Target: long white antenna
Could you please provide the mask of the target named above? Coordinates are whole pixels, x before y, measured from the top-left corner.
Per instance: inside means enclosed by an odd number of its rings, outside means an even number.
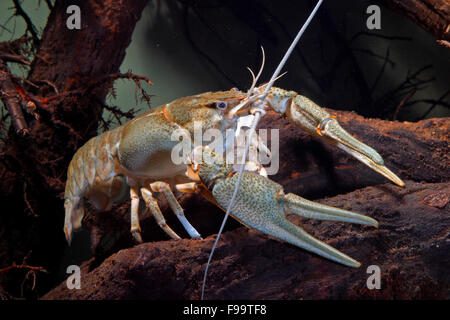
[[[264,112],[263,108],[254,110],[255,116],[252,125],[249,131],[240,168],[239,169],[238,177],[235,189],[229,204],[221,226],[208,259],[203,280],[201,295],[201,300],[203,300],[208,270],[213,254],[228,217],[237,195],[244,170],[251,139],[261,116]],[[263,101],[266,97],[275,80],[281,71],[290,55],[313,18],[323,1],[324,0],[319,0],[311,13],[286,52],[266,87],[262,97],[261,96],[260,101]]]

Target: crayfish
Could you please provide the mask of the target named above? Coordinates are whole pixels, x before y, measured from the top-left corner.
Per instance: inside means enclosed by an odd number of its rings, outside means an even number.
[[[125,124],[91,139],[76,152],[69,166],[65,195],[65,220],[64,231],[69,244],[72,238],[72,230],[80,227],[84,211],[84,199],[88,198],[97,210],[108,210],[116,199],[129,190],[131,201],[131,232],[136,242],[142,242],[139,221],[139,204],[141,197],[160,227],[173,239],[181,238],[167,225],[153,193],[164,193],[171,208],[192,238],[201,239],[200,235],[185,217],[184,212],[173,193],[169,182],[173,182],[179,191],[199,193],[225,210],[236,183],[236,167],[226,163],[220,155],[204,147],[194,149],[185,163],[175,164],[171,158],[171,152],[177,142],[170,138],[175,130],[183,130],[192,137],[196,122],[201,122],[203,131],[214,128],[223,132],[227,129],[236,129],[240,118],[254,114],[255,109],[270,109],[288,118],[291,122],[315,136],[338,147],[400,186],[404,186],[404,182],[386,167],[381,156],[373,149],[353,137],[340,126],[337,119],[309,99],[292,91],[271,87],[261,102],[260,98],[266,85],[256,87],[252,86],[248,93],[234,89],[221,92],[209,92],[179,99],[156,108],[133,119]],[[293,194],[284,194],[282,187],[266,177],[261,164],[249,164],[243,176],[241,189],[230,214],[247,226],[348,266],[357,267],[359,263],[346,255],[316,239],[286,219],[286,211],[311,218],[358,223],[377,227],[378,223],[373,219],[362,215],[312,202]],[[253,147],[262,149],[257,138]]]

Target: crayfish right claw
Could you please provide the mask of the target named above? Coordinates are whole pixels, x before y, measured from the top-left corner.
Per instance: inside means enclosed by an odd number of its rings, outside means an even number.
[[[404,187],[404,182],[385,165],[382,157],[377,151],[355,138],[341,127],[335,116],[330,115],[325,110],[321,108],[308,98],[299,95],[294,98],[290,108],[287,111],[288,118],[297,125],[305,129],[325,141],[336,146],[361,162],[376,172],[382,175],[394,183],[399,186]],[[309,119],[309,122],[303,119]]]
[[[254,172],[243,171],[239,194],[237,194],[235,203],[231,208],[230,215],[248,227],[253,228],[273,237],[277,238],[336,262],[352,267],[359,267],[360,263],[336,249],[310,235],[304,230],[287,219],[286,214],[291,213],[308,218],[355,223],[378,227],[378,222],[372,218],[345,210],[313,202],[291,193],[285,194],[281,185]],[[226,208],[230,202],[238,180],[238,175],[233,170],[231,165],[227,165],[220,156],[207,148],[203,148],[203,160],[207,159],[211,161],[204,161],[199,166],[198,174],[202,182],[209,187],[213,197],[221,208]]]
[[[326,205],[311,201],[294,194],[290,193],[281,197],[284,201],[284,206],[287,213],[293,213],[303,217],[321,220],[336,221],[352,223],[355,223],[372,226],[378,228],[378,222],[374,219],[364,215]]]

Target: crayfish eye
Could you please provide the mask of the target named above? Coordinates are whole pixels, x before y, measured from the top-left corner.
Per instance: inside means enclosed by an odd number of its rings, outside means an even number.
[[[223,101],[219,101],[221,102],[217,102],[216,105],[217,108],[223,110],[227,107],[227,103]]]

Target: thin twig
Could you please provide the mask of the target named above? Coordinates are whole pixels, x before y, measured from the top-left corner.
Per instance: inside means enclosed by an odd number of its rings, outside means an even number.
[[[371,88],[370,89],[370,93],[373,94],[374,90],[378,84],[385,70],[387,64],[389,60],[390,48],[391,47],[388,47],[385,55],[384,62],[373,84]]]
[[[27,252],[29,253],[23,258],[22,264],[18,265],[15,263],[7,267],[5,267],[0,269],[0,273],[5,273],[11,270],[18,269],[20,270],[25,269],[23,270],[28,270],[21,285],[21,296],[23,296],[24,286],[25,282],[31,277],[32,277],[32,285],[31,289],[33,290],[35,289],[36,281],[36,273],[39,272],[48,273],[48,271],[42,267],[38,266],[40,267],[32,266],[27,264],[27,260],[31,253],[31,251]]]
[[[53,9],[53,5],[51,1],[52,0],[45,0],[46,3],[50,11]]]
[[[450,48],[450,42],[446,40],[437,40],[437,41],[439,44],[448,48]]]
[[[35,82],[40,83],[44,83],[48,85],[53,89],[56,94],[59,94],[59,90],[58,89],[54,83],[48,80],[35,80]],[[26,79],[25,80],[26,82],[31,84],[36,87],[40,87],[30,81]]]
[[[103,107],[111,113],[121,126],[122,124],[121,118],[131,119],[134,118],[138,110],[130,109],[129,111],[125,112],[121,110],[120,109],[119,107],[115,106],[111,106],[104,104],[103,103]]]
[[[106,83],[106,82],[113,81],[119,79],[130,79],[136,81],[143,81],[150,85],[153,85],[153,83],[150,79],[145,76],[141,75],[137,75],[130,72],[126,72],[128,73],[115,73],[107,75],[103,77],[96,81],[87,88],[86,91],[89,91],[94,89]]]
[[[21,55],[16,54],[12,54],[1,52],[0,53],[0,59],[1,59],[5,62],[13,62],[22,64],[27,65],[31,65],[31,62]]]
[[[411,97],[416,93],[417,89],[415,88],[413,88],[408,95],[404,97],[397,107],[393,116],[393,121],[397,120],[397,117],[400,110]]]
[[[393,100],[397,96],[403,96],[408,93],[411,89],[415,89],[417,91],[424,89],[424,86],[431,82],[435,80],[435,78],[425,79],[427,80],[422,80],[418,79],[419,75],[428,69],[433,67],[431,65],[427,65],[412,73],[408,72],[406,79],[395,88],[387,92],[382,96],[375,101],[374,105],[388,105],[385,101]],[[387,109],[388,108],[384,108],[385,114]]]
[[[18,94],[16,90],[16,85],[13,81],[10,71],[5,62],[0,59],[0,97],[5,106],[10,114],[12,123],[15,128],[17,133],[23,135],[27,135],[29,132],[28,126],[22,113],[21,98]]]
[[[15,6],[15,11],[14,15],[17,16],[21,16],[24,20],[27,26],[27,27],[26,31],[30,33],[32,37],[34,46],[36,49],[39,45],[39,41],[40,42],[36,28],[32,22],[30,18],[23,9],[20,4],[19,0],[13,0],[14,8]]]
[[[136,104],[138,104],[138,98],[137,94],[138,88],[141,95],[142,99],[146,101],[146,102],[150,107],[150,99],[152,95],[149,95],[142,87],[140,82],[143,81],[149,85],[153,85],[153,83],[148,77],[141,75],[137,75],[131,72],[125,73],[113,73],[101,78],[93,83],[94,84],[89,85],[85,91],[88,93],[102,85],[108,82],[113,81],[119,79],[129,79],[134,81],[136,86],[135,89],[135,94]]]
[[[25,269],[36,272],[41,272],[48,273],[47,270],[46,270],[42,267],[31,266],[25,263],[18,265],[14,263],[12,265],[0,269],[0,273],[7,272],[14,269]]]

